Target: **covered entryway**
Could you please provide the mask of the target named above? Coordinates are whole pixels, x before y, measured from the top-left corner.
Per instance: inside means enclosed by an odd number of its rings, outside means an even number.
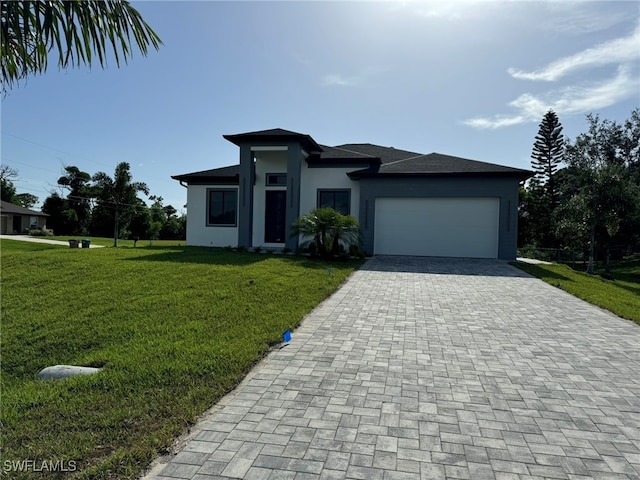
[[[386,255],[404,255],[450,257],[498,258],[499,220],[500,199],[492,197],[478,197],[476,198],[377,198],[375,202],[375,218],[374,253]]]

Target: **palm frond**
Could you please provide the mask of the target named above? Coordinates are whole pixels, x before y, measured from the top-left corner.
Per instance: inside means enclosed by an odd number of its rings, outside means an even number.
[[[5,90],[19,80],[29,75],[47,71],[48,57],[52,50],[57,51],[59,68],[84,65],[91,66],[97,55],[97,61],[102,67],[106,67],[108,54],[111,53],[118,67],[132,57],[132,39],[144,57],[151,46],[157,51],[162,43],[159,37],[127,1],[111,0],[100,1],[96,0],[45,0],[39,1],[6,1],[1,3],[0,44],[2,51],[2,83]]]

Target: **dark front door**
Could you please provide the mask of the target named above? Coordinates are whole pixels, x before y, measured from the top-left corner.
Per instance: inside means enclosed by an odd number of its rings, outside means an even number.
[[[286,239],[286,191],[275,190],[271,191],[266,191],[265,231],[265,243],[285,243]]]
[[[13,218],[13,230],[17,233],[22,233],[22,216],[18,215],[14,215]]]

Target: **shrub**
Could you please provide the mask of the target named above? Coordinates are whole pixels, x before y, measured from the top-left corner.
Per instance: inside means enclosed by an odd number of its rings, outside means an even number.
[[[298,218],[291,227],[291,236],[300,235],[311,238],[304,242],[302,247],[308,246],[311,255],[315,251],[322,259],[329,259],[344,252],[353,245],[359,246],[362,238],[359,223],[355,217],[349,215],[345,216],[331,208],[316,208]]]
[[[53,230],[48,229],[44,228],[46,229],[32,229],[28,230],[28,234],[31,236],[53,236],[54,234]]]

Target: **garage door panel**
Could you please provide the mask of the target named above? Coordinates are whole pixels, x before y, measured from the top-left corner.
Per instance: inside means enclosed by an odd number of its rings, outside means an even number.
[[[378,198],[376,202],[374,246],[374,253],[381,254],[492,258],[497,258],[498,242],[499,198]]]

